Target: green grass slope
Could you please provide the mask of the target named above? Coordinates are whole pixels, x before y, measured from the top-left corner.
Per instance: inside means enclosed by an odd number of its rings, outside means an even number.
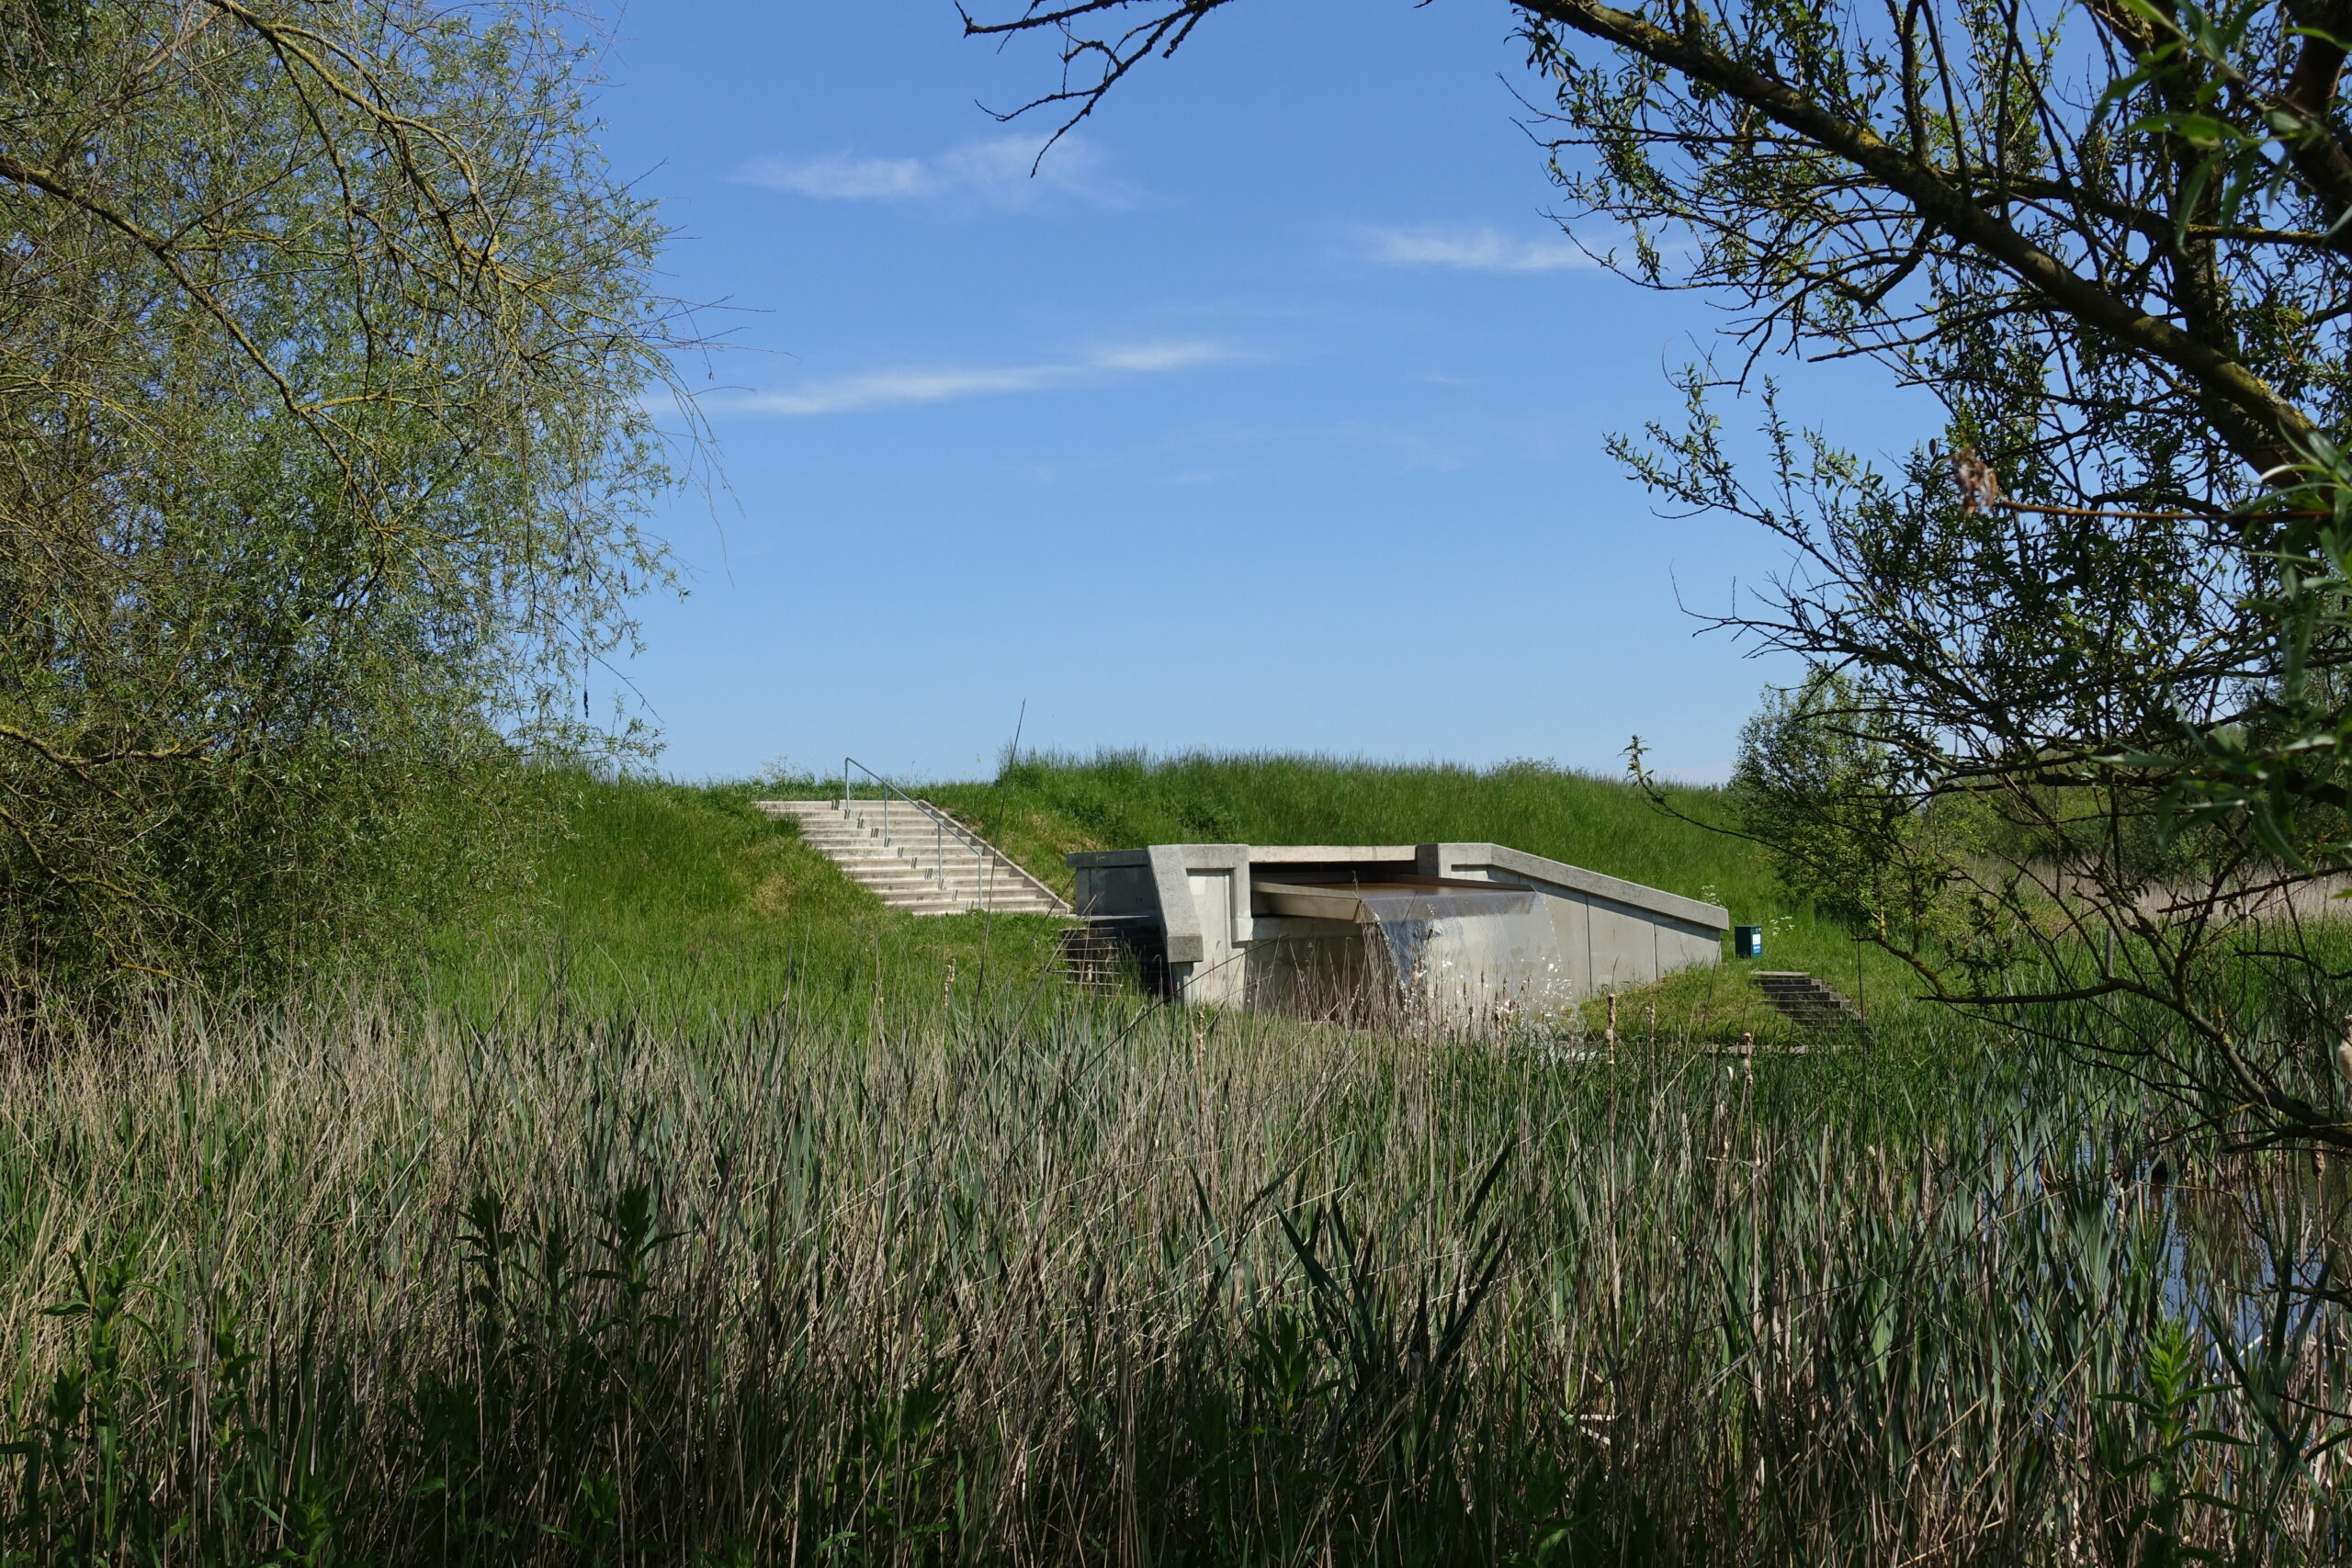
[[[1696,829],[1658,809],[1630,784],[1553,767],[1521,763],[1483,771],[1458,766],[1385,764],[1311,757],[1190,755],[1158,761],[1113,752],[1089,760],[1036,757],[1015,763],[994,784],[927,785],[929,796],[986,827],[999,823],[1008,847],[1041,875],[1068,893],[1071,879],[1060,858],[1071,850],[1174,842],[1379,844],[1490,840],[1713,902],[1761,908],[1771,899],[1770,875],[1751,846]],[[1705,822],[1722,819],[1720,791],[1676,788],[1668,795],[1675,808]]]
[[[559,781],[565,829],[547,845],[536,887],[485,928],[447,934],[432,970],[435,987],[474,1015],[564,1003],[667,1023],[746,1019],[780,1009],[816,1015],[910,1017],[976,998],[985,985],[1035,987],[1049,966],[1057,922],[1036,917],[917,918],[888,910],[800,840],[797,829],[750,808],[763,795],[825,796],[826,783],[805,779],[704,786],[571,776]],[[1767,927],[1765,959],[1675,977],[1631,1004],[1620,1026],[1682,1034],[1771,1040],[1784,1032],[1746,977],[1752,967],[1809,969],[1883,1010],[1908,987],[1901,972],[1781,893],[1757,847],[1697,825],[1723,819],[1721,791],[1676,788],[1666,812],[1627,784],[1546,766],[1395,765],[1307,756],[1024,758],[994,781],[926,784],[921,792],[981,829],[1048,885],[1070,894],[1069,852],[1168,842],[1407,844],[1438,840],[1491,840],[1727,907],[1736,921]]]
[[[1849,935],[1781,891],[1758,846],[1704,827],[1727,820],[1722,790],[1671,787],[1665,810],[1630,784],[1543,764],[1515,763],[1482,770],[1446,764],[1392,764],[1308,756],[1193,754],[1156,760],[1136,753],[1103,753],[1089,759],[1039,755],[1015,761],[992,784],[933,784],[923,793],[986,832],[1043,880],[1069,897],[1073,879],[1062,858],[1071,851],[1132,847],[1157,842],[1406,844],[1436,841],[1492,841],[1726,907],[1735,922],[1766,927],[1766,957],[1752,964],[1728,963],[1723,971],[1679,977],[1660,993],[1678,1027],[1691,1026],[1710,1034],[1778,1033],[1777,1019],[1756,1001],[1745,973],[1751,968],[1804,969],[1866,1000],[1892,1001],[1913,985],[1905,972],[1879,954],[1860,953]]]
[[[489,929],[446,932],[430,972],[435,989],[465,1010],[529,1013],[555,998],[603,1013],[631,1013],[662,1025],[738,1020],[782,1010],[804,1016],[870,1016],[877,996],[893,1014],[919,1015],[968,995],[991,977],[1032,985],[1051,953],[1059,922],[1035,917],[916,919],[888,909],[800,840],[796,827],[773,821],[749,806],[769,791],[747,785],[703,786],[572,775],[557,780],[563,829],[547,843],[533,890],[500,910]]]

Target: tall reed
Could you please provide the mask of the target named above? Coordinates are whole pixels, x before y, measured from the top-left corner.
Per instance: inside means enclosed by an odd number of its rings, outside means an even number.
[[[2315,1401],[2343,1406],[2343,1315],[2280,1288],[2335,1257],[2336,1186],[2277,1165],[2156,1175],[2144,1104],[2061,1063],[1929,1038],[1833,1056],[1748,1061],[1690,1046],[1453,1045],[1269,1020],[1056,1004],[1011,992],[842,1025],[776,1012],[687,1034],[571,1014],[488,1026],[354,1006],[257,1015],[164,1012],[106,1053],[64,1049],[6,1067],[0,1090],[1,1562],[1859,1563],[2342,1561],[2346,1495]]]

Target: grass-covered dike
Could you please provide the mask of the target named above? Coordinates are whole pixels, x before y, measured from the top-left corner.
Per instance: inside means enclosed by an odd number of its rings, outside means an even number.
[[[483,929],[450,933],[427,977],[256,1006],[175,1004],[0,1067],[0,1563],[2094,1563],[2341,1562],[2350,1550],[2336,1432],[2347,1346],[2340,1314],[2278,1288],[2332,1265],[2341,1173],[2167,1142],[2165,1108],[2119,1079],[1909,1010],[1841,1051],[1740,1057],[1694,1010],[1660,1006],[1657,1029],[1500,1043],[1406,1038],[1074,996],[1051,977],[1052,921],[894,917],[746,802],[785,789],[580,782],[534,891]],[[1012,768],[999,784],[929,788],[1044,870],[1036,846],[1185,839],[1403,842],[1485,837],[1753,908],[1829,953],[1843,941],[1776,907],[1743,849],[1657,817],[1616,785],[1544,770],[1323,769],[1331,818],[1312,816],[1317,765],[1258,760],[1141,769],[1119,761]]]

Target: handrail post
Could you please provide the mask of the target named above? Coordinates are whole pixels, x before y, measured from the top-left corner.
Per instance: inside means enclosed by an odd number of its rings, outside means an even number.
[[[931,818],[933,824],[933,879],[944,895],[950,889],[945,867],[945,841],[950,827],[971,848],[975,862],[975,903],[971,906],[986,911],[992,908],[995,869],[989,857],[991,846],[977,834],[950,820],[944,812],[910,795],[853,757],[844,757],[842,808],[846,819],[853,803],[855,773],[863,773],[874,781],[882,807],[881,841],[896,849],[891,813],[893,796]],[[910,859],[920,868],[920,853],[910,853]]]

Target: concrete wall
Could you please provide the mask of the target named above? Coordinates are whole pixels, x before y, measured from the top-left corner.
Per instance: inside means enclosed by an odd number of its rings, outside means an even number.
[[[1169,993],[1187,1005],[1251,1006],[1334,1017],[1340,993],[1363,975],[1362,935],[1328,921],[1296,919],[1252,911],[1252,889],[1261,882],[1378,881],[1407,875],[1511,883],[1532,887],[1544,897],[1563,973],[1573,998],[1644,985],[1678,970],[1717,964],[1730,916],[1719,907],[1491,843],[1441,843],[1408,846],[1158,845],[1144,849],[1071,854],[1080,916],[1148,918],[1164,935]]]
[[[1720,963],[1722,937],[1730,926],[1728,912],[1718,907],[1493,843],[1443,843],[1419,846],[1417,869],[1424,875],[1530,885],[1547,897],[1563,962],[1580,996],[1650,984],[1668,973]]]

